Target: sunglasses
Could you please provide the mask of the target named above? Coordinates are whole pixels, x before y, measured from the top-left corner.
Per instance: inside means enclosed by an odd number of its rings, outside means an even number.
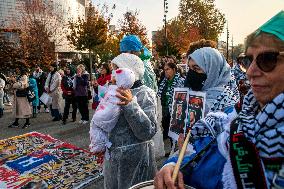
[[[265,52],[258,54],[256,58],[255,57],[256,64],[261,71],[266,72],[270,72],[275,69],[277,62],[277,57],[283,55],[284,55],[284,51],[280,52]],[[240,63],[246,70],[248,70],[254,59],[252,55],[247,56],[243,57]]]

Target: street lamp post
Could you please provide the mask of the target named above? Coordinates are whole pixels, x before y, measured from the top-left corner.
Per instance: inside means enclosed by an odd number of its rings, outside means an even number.
[[[164,20],[163,18],[164,24],[164,31],[165,41],[166,51],[166,55],[168,55],[168,45],[167,30],[167,20],[166,16],[167,18],[168,8],[168,4],[167,0],[164,0]]]
[[[227,22],[227,35],[226,48],[226,58],[228,62],[229,60],[229,34],[228,21]]]

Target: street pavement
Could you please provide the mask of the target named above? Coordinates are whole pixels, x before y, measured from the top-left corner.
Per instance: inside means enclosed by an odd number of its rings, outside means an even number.
[[[90,143],[89,136],[89,124],[84,125],[77,123],[81,119],[79,112],[77,115],[77,121],[75,122],[71,122],[71,114],[68,116],[70,117],[66,125],[63,125],[61,121],[53,122],[50,113],[38,113],[36,118],[31,118],[30,121],[31,125],[29,128],[23,129],[21,127],[17,128],[7,128],[14,120],[12,113],[12,106],[5,106],[4,115],[0,120],[0,140],[34,131],[49,135],[54,138],[73,144],[81,148],[87,149]],[[100,178],[89,186],[88,185],[87,189],[103,189],[103,178]],[[157,165],[159,169],[161,167],[162,163],[165,159],[163,158],[158,160]],[[22,126],[25,122],[25,120],[19,120],[20,126]],[[92,117],[93,111],[90,107],[90,120]],[[166,148],[169,150],[169,143]]]

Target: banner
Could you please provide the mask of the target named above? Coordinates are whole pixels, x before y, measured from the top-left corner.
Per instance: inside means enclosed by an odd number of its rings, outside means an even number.
[[[58,189],[69,188],[80,188],[92,182],[102,175],[102,159],[96,156],[90,152],[72,145],[53,138],[48,135],[46,135],[36,132],[32,132],[23,135],[14,137],[0,141],[0,188],[15,188],[13,189],[22,188],[47,188],[51,189],[54,188]]]

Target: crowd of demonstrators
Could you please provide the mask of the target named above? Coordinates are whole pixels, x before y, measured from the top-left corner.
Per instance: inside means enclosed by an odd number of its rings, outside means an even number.
[[[194,146],[195,152],[189,156],[185,157],[182,163],[182,168],[179,173],[176,186],[172,179],[172,175],[175,163],[178,161],[176,155],[170,158],[156,175],[154,183],[155,188],[185,188],[184,184],[197,188],[260,188],[283,188],[281,173],[283,172],[283,138],[284,134],[283,130],[284,102],[283,86],[284,79],[283,75],[284,69],[284,12],[282,11],[259,28],[247,38],[243,67],[245,69],[251,88],[243,99],[242,109],[236,118],[232,121],[227,114],[221,111],[210,113],[202,120],[197,122],[192,128],[191,133],[191,142]],[[207,69],[210,64],[206,62],[206,66],[203,65],[196,55],[205,48],[201,48],[188,55],[207,75]],[[207,107],[211,108],[210,104],[216,104],[209,101]],[[202,86],[205,87],[207,78]]]
[[[63,118],[62,117],[60,110],[61,100],[60,102],[61,96],[61,88],[60,90],[61,82],[61,76],[58,71],[58,67],[57,63],[54,63],[49,66],[49,72],[45,84],[45,91],[49,94],[52,99],[52,102],[50,106],[51,114],[51,115],[53,118],[52,122],[53,121],[59,121]]]
[[[86,125],[89,121],[88,97],[89,79],[89,73],[85,70],[85,66],[81,64],[77,66],[77,72],[74,78],[73,83],[73,87],[76,100],[78,109],[81,115],[81,119],[78,123]]]
[[[17,76],[10,79],[14,82],[13,86],[14,92],[14,99],[13,110],[15,118],[15,121],[10,125],[8,127],[12,128],[21,126],[19,124],[19,119],[25,119],[26,121],[24,125],[22,127],[23,129],[29,127],[30,125],[30,118],[32,114],[31,108],[29,102],[27,98],[27,89],[29,86],[27,71],[25,68],[17,68],[16,71]]]
[[[35,79],[37,83],[38,92],[38,96],[41,97],[41,96],[45,90],[44,85],[45,87],[45,82],[47,78],[47,74],[44,72],[43,71],[40,66],[36,65],[35,68],[34,73],[33,71],[33,76]],[[41,105],[43,104],[44,108],[44,112],[49,113],[49,111],[48,107],[44,104],[41,101],[38,106],[38,112],[42,111],[41,110]]]
[[[89,123],[89,100],[90,84],[94,91],[92,108],[95,110],[90,129],[91,151],[96,152],[104,152],[104,188],[127,188],[138,183],[153,179],[156,172],[155,148],[164,148],[163,139],[167,140],[172,112],[179,111],[179,115],[183,109],[172,110],[174,89],[184,87],[192,91],[205,92],[205,117],[190,126],[191,137],[190,142],[195,151],[186,154],[178,178],[178,188],[184,188],[184,183],[197,188],[241,188],[243,184],[256,183],[257,188],[270,188],[274,184],[283,163],[283,151],[284,89],[283,85],[284,59],[284,12],[282,11],[252,34],[248,36],[245,53],[241,54],[231,68],[224,57],[216,48],[216,42],[204,39],[190,44],[187,53],[182,53],[180,62],[173,56],[160,57],[155,66],[150,60],[152,55],[143,45],[138,37],[134,35],[127,35],[120,42],[120,54],[108,63],[103,63],[99,70],[99,76],[92,81],[83,64],[78,65],[76,70],[69,66],[65,67],[65,72],[58,70],[58,64],[50,64],[48,77],[38,66],[30,78],[24,68],[17,69],[17,77],[13,78],[15,122],[8,127],[19,127],[19,119],[27,119],[22,128],[30,127],[29,117],[36,117],[36,107],[40,108],[39,97],[45,92],[53,98],[50,108],[53,121],[59,121],[62,117],[63,125],[67,123],[70,108],[72,104],[72,119],[75,123],[78,108],[81,115],[80,124],[85,125]],[[156,175],[154,183],[156,188],[174,188],[175,184],[171,178],[174,167],[177,161],[177,155],[175,154],[166,161],[164,166]],[[3,102],[5,79],[0,79],[0,118],[3,114]],[[246,167],[248,177],[243,181],[242,170],[238,169],[238,163]],[[32,91],[36,97],[31,101],[32,112],[26,89]],[[61,94],[65,101],[63,118],[60,110]],[[123,87],[127,79],[121,80],[122,73],[126,73],[131,84]],[[182,133],[179,137],[179,150],[184,142],[184,137]],[[162,144],[155,143],[160,131]],[[188,65],[188,70],[181,69],[179,63]],[[180,95],[179,99],[185,101],[185,96]],[[235,146],[240,139],[242,146]],[[99,93],[104,88],[106,93]],[[242,162],[235,158],[242,157]],[[199,178],[207,178],[205,182]],[[241,149],[247,153],[240,153]],[[44,111],[48,111],[47,105]]]
[[[65,67],[65,73],[63,77],[62,76],[61,86],[62,92],[62,96],[65,101],[64,111],[63,114],[62,121],[65,126],[66,123],[69,115],[70,105],[72,105],[72,122],[75,122],[76,120],[77,108],[77,104],[74,92],[73,86],[73,82],[75,74],[75,70],[70,66]]]

